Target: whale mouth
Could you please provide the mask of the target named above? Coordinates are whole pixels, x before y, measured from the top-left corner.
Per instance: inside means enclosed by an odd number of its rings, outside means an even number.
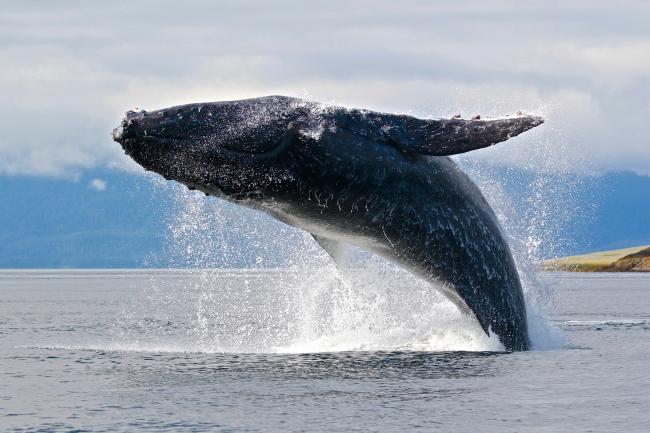
[[[132,111],[127,112],[119,126],[112,131],[112,139],[119,143],[126,154],[147,171],[155,172],[168,180],[174,180],[183,184],[190,190],[198,190],[206,194],[239,202],[256,201],[264,198],[264,192],[258,187],[236,180],[250,175],[250,171],[261,162],[272,159],[273,155],[266,153],[252,153],[239,149],[214,144],[212,137],[197,137],[181,125],[180,129],[160,112]]]
[[[204,155],[209,153],[224,156],[251,155],[247,152],[223,146],[208,146],[209,138],[194,136],[183,132],[169,121],[163,121],[162,110],[150,113],[144,110],[129,110],[125,115],[119,126],[112,131],[112,138],[121,145],[127,155],[133,157],[141,164],[147,160],[140,161],[136,156],[141,153],[146,154],[148,158],[163,151],[184,151],[190,153],[194,150]]]
[[[128,111],[118,127],[113,130],[112,138],[120,144],[129,139],[142,139],[146,137],[181,140],[188,143],[188,148],[223,149],[242,154],[263,154],[274,150],[280,143],[290,121],[285,115],[275,117],[268,113],[252,113],[250,108],[244,104],[229,104],[216,102],[189,104],[151,111],[136,109]]]
[[[113,140],[121,144],[131,140],[151,141],[158,140],[182,140],[188,138],[179,133],[174,134],[171,127],[155,118],[149,120],[149,113],[144,110],[135,111],[130,109],[125,115],[119,126],[112,131],[112,136]]]

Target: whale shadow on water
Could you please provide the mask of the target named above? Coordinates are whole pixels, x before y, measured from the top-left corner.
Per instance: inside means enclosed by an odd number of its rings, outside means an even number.
[[[530,347],[522,289],[515,264],[494,213],[476,186],[447,156],[486,147],[519,134],[542,123],[539,117],[520,115],[497,119],[471,119],[425,120],[407,116],[328,106],[286,97],[274,96],[247,100],[187,105],[149,112],[130,112],[113,135],[128,155],[145,168],[203,192],[270,215],[286,224],[305,230],[340,264],[342,245],[350,244],[378,255],[433,283],[458,309],[477,320],[487,335],[496,334],[507,351],[525,350]]]

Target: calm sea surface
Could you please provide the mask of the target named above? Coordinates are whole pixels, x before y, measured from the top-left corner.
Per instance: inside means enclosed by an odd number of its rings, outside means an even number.
[[[172,272],[168,271],[1,271],[0,276],[0,431],[98,431],[351,432],[355,431],[530,432],[650,432],[650,275],[614,274],[556,274],[544,276],[556,292],[554,309],[549,310],[548,332],[566,340],[552,349],[509,354],[489,352],[494,342],[478,335],[441,305],[434,308],[420,287],[410,292],[369,288],[367,298],[359,298],[350,287],[339,286],[331,296],[323,289],[312,290],[316,276],[267,271]]]

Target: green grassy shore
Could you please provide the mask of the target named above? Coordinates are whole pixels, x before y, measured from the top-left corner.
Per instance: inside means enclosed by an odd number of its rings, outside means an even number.
[[[650,272],[650,245],[646,245],[616,250],[604,251],[581,255],[557,258],[548,260],[541,262],[542,269],[549,271],[597,272]]]

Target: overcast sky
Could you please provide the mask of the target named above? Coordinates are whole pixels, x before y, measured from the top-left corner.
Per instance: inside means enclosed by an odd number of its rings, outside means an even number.
[[[650,175],[650,1],[407,1],[296,2],[264,1],[139,1],[109,2],[64,1],[48,2],[3,0],[0,10],[0,174],[72,177],[84,170],[97,167],[129,167],[119,147],[109,137],[125,110],[135,106],[150,109],[188,102],[233,99],[271,94],[285,94],[359,107],[433,117],[449,116],[455,113],[493,115],[512,113],[520,109],[545,115],[548,123],[513,142],[473,153],[472,158],[539,169],[590,170],[631,170]]]

